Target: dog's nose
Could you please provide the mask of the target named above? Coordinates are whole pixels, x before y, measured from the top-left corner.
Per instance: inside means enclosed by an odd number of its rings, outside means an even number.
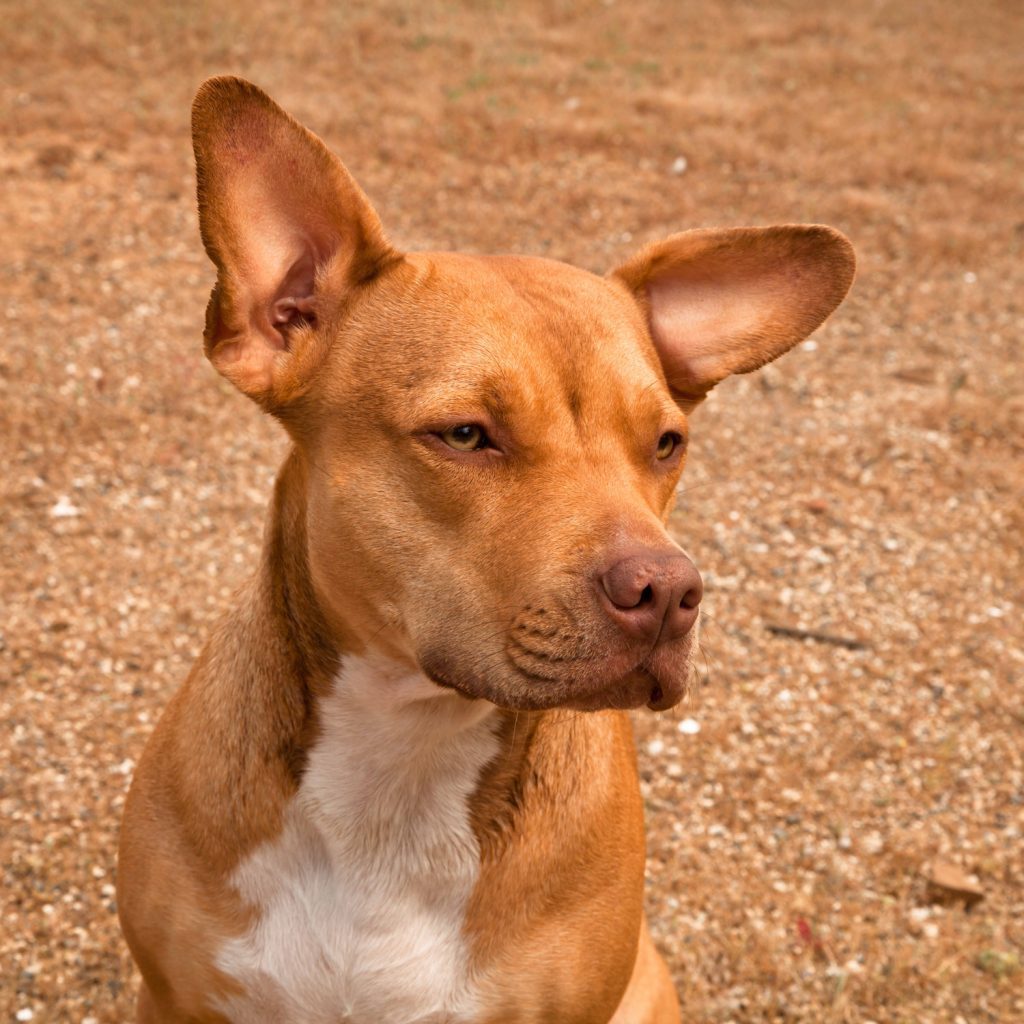
[[[703,591],[702,580],[694,564],[686,555],[676,551],[666,553],[651,549],[630,554],[615,561],[600,575],[598,583],[599,596],[608,615],[630,637],[649,642],[665,642],[684,636],[694,625]]]

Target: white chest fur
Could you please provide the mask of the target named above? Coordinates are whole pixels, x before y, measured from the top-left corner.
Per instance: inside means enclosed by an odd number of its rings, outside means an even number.
[[[479,850],[468,818],[468,800],[486,763],[498,753],[488,705],[470,704],[381,660],[347,661],[330,697],[320,707],[322,734],[312,750],[300,789],[288,808],[282,835],[257,849],[238,867],[232,879],[243,899],[260,913],[250,932],[223,945],[217,966],[244,990],[216,1007],[235,1024],[435,1024],[472,1020],[475,999],[462,930],[467,902],[477,877]]]

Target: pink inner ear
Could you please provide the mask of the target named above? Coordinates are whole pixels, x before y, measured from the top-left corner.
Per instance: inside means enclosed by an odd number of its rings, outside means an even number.
[[[247,214],[237,220],[235,237],[229,242],[237,254],[237,279],[245,285],[253,306],[250,313],[255,322],[278,323],[277,303],[283,299],[307,300],[313,296],[316,270],[339,250],[343,237],[343,227],[329,222],[330,212],[321,208],[327,204],[327,198],[316,195],[310,182],[314,175],[323,175],[319,168],[308,168],[304,174],[296,168],[294,179],[274,159],[274,150],[252,156],[233,181],[236,204]]]
[[[819,225],[793,225],[765,228],[702,229],[678,234],[642,252],[617,272],[637,294],[645,295],[651,333],[668,381],[681,404],[696,405],[713,386],[730,374],[750,372],[773,360],[815,330],[842,299],[852,282],[855,262],[851,245],[839,232]]]
[[[272,322],[277,326],[286,326],[301,320],[308,322],[315,322],[315,305],[311,297],[301,297],[289,296],[278,299],[273,306]]]
[[[314,290],[316,269],[314,253],[311,247],[293,265],[286,275],[271,306],[271,321],[275,327],[283,327],[300,321],[315,322]]]
[[[695,397],[702,396],[716,383],[732,372],[738,354],[734,344],[757,337],[760,324],[770,317],[770,296],[775,290],[765,281],[758,283],[742,278],[731,280],[709,274],[698,268],[686,267],[648,282],[647,286],[652,336],[659,351],[670,386],[681,394]]]

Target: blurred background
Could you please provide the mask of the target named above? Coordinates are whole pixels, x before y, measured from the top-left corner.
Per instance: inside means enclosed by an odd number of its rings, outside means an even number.
[[[256,558],[270,482],[285,448],[282,433],[216,375],[201,356],[202,313],[213,276],[198,240],[188,119],[191,97],[203,77],[225,71],[250,77],[328,142],[364,186],[399,246],[547,254],[603,273],[645,242],[686,227],[818,220],[842,228],[857,246],[861,270],[852,295],[817,336],[759,374],[726,382],[692,419],[692,457],[672,525],[707,578],[705,656],[692,700],[667,716],[639,715],[636,724],[649,827],[649,912],[691,1021],[965,1024],[1024,1021],[1024,654],[1020,619],[1024,470],[1024,173],[1024,9],[1016,2],[528,2],[249,2],[147,4],[7,0],[1,29],[2,341],[0,348],[0,863],[0,1021],[129,1021],[136,982],[116,924],[113,890],[118,819],[133,766],[163,706]]]

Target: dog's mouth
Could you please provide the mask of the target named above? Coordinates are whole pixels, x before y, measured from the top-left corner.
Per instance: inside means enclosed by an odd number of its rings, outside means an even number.
[[[691,634],[680,643],[657,647],[645,658],[628,668],[613,665],[618,659],[608,659],[585,666],[563,676],[537,676],[512,666],[506,672],[481,674],[464,670],[447,658],[427,656],[421,659],[421,668],[427,678],[440,687],[451,690],[470,700],[485,700],[508,710],[545,710],[559,708],[584,711],[623,710],[645,707],[654,711],[664,711],[678,704],[687,692],[694,638]]]
[[[633,709],[644,706],[655,711],[667,710],[681,700],[685,691],[685,677],[681,680],[672,679],[665,682],[657,678],[647,666],[639,666],[618,682],[593,694],[583,695],[568,701],[564,706],[577,710]]]

